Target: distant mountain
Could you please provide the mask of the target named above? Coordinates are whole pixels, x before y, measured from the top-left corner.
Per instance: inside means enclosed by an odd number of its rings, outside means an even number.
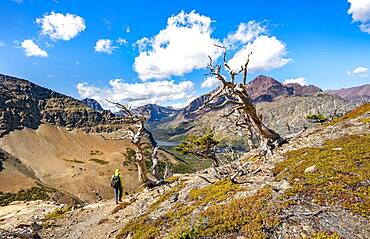
[[[247,84],[247,90],[251,98],[254,103],[263,102],[271,102],[275,98],[281,96],[305,96],[314,95],[323,91],[314,85],[302,86],[296,83],[284,84],[278,81],[271,77],[260,75],[253,80]],[[209,98],[209,94],[207,94],[199,97],[194,100],[187,106],[183,109],[181,111],[177,117],[177,121],[181,121],[186,118],[188,119],[198,116],[193,114],[191,114],[200,108]],[[213,105],[220,105],[224,101],[223,97],[216,99]],[[206,112],[208,110],[204,110],[202,113]]]
[[[98,111],[102,111],[104,110],[100,104],[94,99],[88,98],[84,98],[86,99],[81,100],[82,103],[93,109]]]
[[[80,129],[86,132],[111,132],[122,127],[123,120],[117,117],[108,111],[98,111],[89,107],[78,100],[53,91],[37,85],[25,80],[5,75],[0,74],[0,137],[16,129],[21,129],[25,128],[37,129],[43,123],[48,123],[57,126],[61,126],[70,130],[75,129]]]
[[[250,82],[249,82],[247,86],[247,90],[253,102],[271,102],[275,98],[279,96],[286,95],[301,96],[312,95],[323,91],[319,88],[312,85],[306,86],[302,86],[296,83],[283,84],[271,77],[260,75]]]
[[[355,87],[348,88],[344,88],[337,90],[331,90],[325,91],[329,94],[336,95],[346,100],[354,102],[360,102],[358,103],[365,102],[370,102],[370,84],[368,84],[364,85]]]
[[[162,122],[167,120],[176,115],[181,111],[179,110],[168,107],[160,106],[156,104],[146,104],[148,105],[141,106],[134,109],[132,110],[135,112],[141,113],[145,112],[149,112],[150,116],[148,120],[148,123]]]

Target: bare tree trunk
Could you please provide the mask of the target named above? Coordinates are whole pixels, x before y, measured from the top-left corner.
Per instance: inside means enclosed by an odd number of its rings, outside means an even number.
[[[158,170],[158,164],[157,151],[159,147],[157,145],[153,150],[151,158],[152,162],[152,174],[157,178],[155,179],[159,179],[160,177]]]
[[[143,156],[142,150],[136,145],[135,144],[136,159],[136,163],[138,170],[138,178],[140,183],[145,183],[148,181],[146,165],[145,164],[145,159]]]

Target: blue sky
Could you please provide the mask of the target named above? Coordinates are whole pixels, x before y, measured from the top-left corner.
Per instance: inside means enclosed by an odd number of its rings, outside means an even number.
[[[370,67],[370,0],[300,0],[188,1],[122,1],[44,0],[1,0],[0,5],[0,73],[12,75],[27,79],[38,84],[77,98],[92,97],[97,99],[106,107],[111,107],[103,100],[107,98],[122,102],[128,102],[134,106],[147,103],[180,106],[200,94],[207,92],[217,85],[215,80],[210,78],[205,82],[207,55],[219,60],[220,52],[212,43],[223,44],[229,48],[230,63],[236,67],[244,61],[246,52],[252,51],[250,80],[260,74],[271,76],[282,82],[288,79],[308,84],[314,84],[324,89],[334,89],[370,83],[368,71]]]

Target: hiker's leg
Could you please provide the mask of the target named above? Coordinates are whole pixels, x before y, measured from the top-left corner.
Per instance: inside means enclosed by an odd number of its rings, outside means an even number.
[[[118,196],[120,203],[122,200],[123,188],[121,187],[120,186],[118,193],[119,191],[119,198]]]
[[[118,188],[114,188],[114,196],[116,203],[118,203],[119,193]]]

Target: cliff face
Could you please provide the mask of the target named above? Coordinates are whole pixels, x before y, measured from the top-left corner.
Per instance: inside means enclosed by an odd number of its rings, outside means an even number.
[[[115,116],[108,111],[104,111],[100,112],[92,109],[78,100],[39,86],[28,81],[0,74],[0,137],[15,129],[21,129],[25,127],[33,129],[37,129],[41,123],[49,123],[53,125],[65,127],[70,130],[75,129],[80,129],[86,132],[111,132],[121,127],[122,119]]]

